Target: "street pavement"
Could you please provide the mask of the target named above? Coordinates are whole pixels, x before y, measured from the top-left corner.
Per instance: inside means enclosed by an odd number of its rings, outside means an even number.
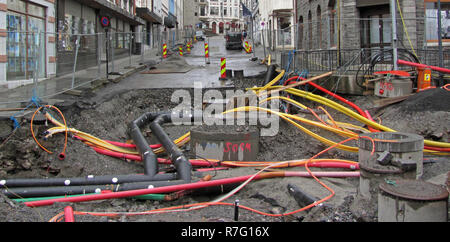
[[[261,65],[259,61],[251,61],[252,54],[248,54],[243,50],[225,50],[225,40],[223,36],[215,36],[207,39],[209,42],[210,60],[210,64],[206,64],[204,53],[204,42],[200,41],[194,44],[190,54],[184,53],[183,57],[186,62],[192,69],[185,73],[144,74],[139,72],[123,79],[118,85],[122,85],[126,89],[170,88],[193,88],[195,82],[200,82],[204,88],[209,88],[214,87],[219,88],[226,84],[219,80],[221,64],[221,58],[226,58],[226,70],[243,70],[245,77],[258,75],[266,71],[267,67],[265,65]],[[172,53],[176,55],[179,53]]]
[[[100,88],[106,83],[111,84],[116,89],[130,90],[135,89],[162,88],[192,88],[196,82],[201,82],[203,88],[217,87],[218,88],[224,86],[224,82],[219,80],[220,72],[220,64],[221,58],[226,58],[227,70],[243,70],[245,77],[254,76],[262,73],[266,71],[266,66],[259,63],[264,57],[257,53],[259,60],[253,61],[251,60],[254,54],[248,54],[243,50],[226,50],[224,37],[220,35],[207,38],[209,43],[210,59],[210,64],[206,64],[204,53],[204,41],[198,41],[191,50],[190,54],[185,53],[183,57],[190,68],[190,72],[182,73],[150,74],[141,74],[141,72],[158,63],[164,63],[164,60],[157,54],[161,51],[156,49],[147,50],[141,55],[134,55],[119,59],[114,60],[114,71],[119,73],[119,75],[109,75],[108,81],[106,81],[106,63],[76,72],[74,76],[70,74],[64,76],[51,78],[44,80],[40,80],[37,85],[31,84],[12,89],[4,89],[0,90],[0,109],[15,108],[25,107],[34,96],[47,103],[57,102],[61,100],[54,100],[57,95],[72,90],[71,94],[76,95],[84,90]],[[112,71],[111,62],[108,71]],[[174,55],[179,54],[174,51]]]

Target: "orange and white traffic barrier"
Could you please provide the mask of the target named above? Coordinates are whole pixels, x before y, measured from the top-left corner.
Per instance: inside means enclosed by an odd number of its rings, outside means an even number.
[[[183,48],[181,45],[179,48],[179,55],[182,56],[183,56]]]
[[[187,44],[187,53],[190,54],[191,50],[191,44],[189,41]]]
[[[226,73],[226,58],[221,58],[221,63],[220,78],[218,79],[225,79],[227,78]]]
[[[163,44],[163,58],[167,58],[167,44]]]
[[[208,42],[205,41],[205,62],[206,64],[210,64],[209,53],[209,46]]]

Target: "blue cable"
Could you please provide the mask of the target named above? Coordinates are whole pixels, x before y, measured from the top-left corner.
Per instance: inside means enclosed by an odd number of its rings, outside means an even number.
[[[283,77],[280,81],[280,85],[282,85],[285,81],[288,75],[290,68],[291,63],[292,61],[292,57],[295,56],[295,50],[291,51],[289,51],[288,56],[288,62],[285,73]]]
[[[22,113],[34,104],[37,108],[41,107],[40,103],[41,101],[41,100],[36,94],[35,88],[32,89],[33,94],[28,104],[25,108],[20,111],[16,113],[11,116],[10,117],[14,124],[14,130],[18,128],[20,128],[20,124],[16,118],[14,117],[17,115]]]

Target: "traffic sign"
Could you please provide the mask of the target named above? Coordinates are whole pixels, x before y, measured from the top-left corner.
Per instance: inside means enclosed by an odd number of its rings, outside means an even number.
[[[101,25],[105,28],[110,27],[110,21],[108,17],[104,16],[102,16],[100,20]]]

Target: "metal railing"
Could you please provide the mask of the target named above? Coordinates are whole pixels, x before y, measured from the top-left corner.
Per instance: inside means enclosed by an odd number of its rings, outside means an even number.
[[[134,67],[142,66],[151,58],[161,58],[162,44],[167,44],[169,48],[175,48],[180,44],[184,44],[193,38],[194,33],[192,29],[181,30],[171,29],[166,31],[136,32],[105,32],[89,34],[77,34],[46,32],[34,32],[0,31],[1,36],[6,39],[6,59],[4,63],[0,63],[0,106],[6,106],[13,103],[21,104],[28,101],[34,96],[44,98],[48,98],[72,89],[95,85],[100,80],[105,80],[113,74],[121,74]]]
[[[264,59],[270,54],[276,63],[286,68],[289,63],[291,68],[313,72],[322,72],[339,70],[354,74],[369,67],[376,71],[392,69],[392,57],[389,52],[392,47],[391,18],[343,18],[337,19],[336,15],[325,13],[320,16],[320,21],[305,21],[285,27],[269,26],[267,23],[263,26],[256,24],[254,30],[248,30],[249,38],[253,38],[254,48],[259,58]],[[397,35],[399,51],[403,53],[402,58],[415,58],[415,61],[429,65],[439,66],[438,49],[430,38],[430,21],[434,18],[425,16],[421,18],[397,18]],[[384,29],[382,35],[377,28],[378,41],[370,34],[371,23],[375,22],[383,24]],[[450,46],[445,41],[443,51],[443,67],[450,66]],[[404,23],[413,24],[418,31],[409,32]],[[371,57],[383,58],[371,67]],[[338,26],[347,26],[345,31]],[[380,51],[386,53],[378,55]],[[311,19],[317,19],[316,15]]]
[[[281,53],[281,60],[280,65],[285,67],[290,63],[292,69],[305,70],[312,72],[344,71],[350,74],[354,74],[365,67],[361,65],[373,66],[373,71],[381,71],[392,70],[392,49],[388,48],[382,49],[364,48],[362,49],[344,49],[339,51],[335,49],[325,50],[313,50],[309,51],[299,50],[286,51]],[[438,65],[438,50],[432,49],[423,49],[415,50],[416,55],[407,49],[398,49],[400,54],[399,58],[415,62],[424,63],[436,66]],[[449,67],[450,61],[450,50],[444,50],[444,64]],[[401,65],[399,68],[402,69]]]

